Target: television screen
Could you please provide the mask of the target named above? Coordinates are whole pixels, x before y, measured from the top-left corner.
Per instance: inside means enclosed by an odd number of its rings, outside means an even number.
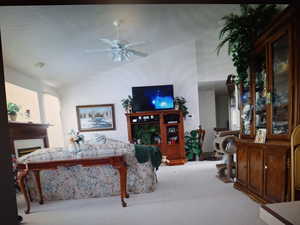
[[[173,109],[174,107],[173,85],[161,85],[159,86],[154,86],[134,87],[132,88],[133,104],[133,110],[134,112],[143,111],[164,110],[169,109]]]

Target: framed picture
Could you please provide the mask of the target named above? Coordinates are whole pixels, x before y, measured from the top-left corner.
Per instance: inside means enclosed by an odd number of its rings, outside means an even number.
[[[256,132],[255,143],[265,143],[266,139],[266,129],[258,129]]]
[[[112,104],[103,104],[101,105],[90,105],[76,106],[77,116],[78,126],[78,130],[81,132],[95,131],[110,130],[114,130],[116,129],[115,124],[115,120],[114,105]]]

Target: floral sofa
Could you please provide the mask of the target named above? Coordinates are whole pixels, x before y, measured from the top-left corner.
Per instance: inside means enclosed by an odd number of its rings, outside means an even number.
[[[118,171],[110,165],[106,165],[90,167],[83,167],[79,165],[71,167],[61,167],[56,170],[43,170],[40,174],[44,199],[47,201],[52,200],[57,200],[78,199],[109,196],[118,195],[120,191],[119,178]],[[24,163],[57,160],[92,158],[94,157],[98,158],[119,155],[123,155],[128,166],[127,185],[127,190],[131,193],[142,193],[155,191],[156,185],[156,173],[150,161],[142,164],[138,162],[135,156],[135,149],[133,144],[129,144],[115,140],[106,138],[104,142],[86,143],[76,150],[72,150],[63,148],[52,148],[42,149],[19,158],[17,162]],[[33,200],[37,200],[38,196],[32,173],[28,177],[27,185]]]

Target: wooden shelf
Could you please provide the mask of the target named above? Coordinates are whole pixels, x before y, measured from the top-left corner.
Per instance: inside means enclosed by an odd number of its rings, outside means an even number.
[[[155,121],[151,122],[132,122],[132,125],[158,125],[161,123],[158,121],[153,122]]]
[[[174,126],[179,126],[180,123],[165,123],[166,128],[167,127]]]

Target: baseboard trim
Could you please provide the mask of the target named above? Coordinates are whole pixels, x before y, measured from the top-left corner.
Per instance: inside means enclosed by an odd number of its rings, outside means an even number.
[[[268,202],[261,197],[254,193],[253,193],[248,189],[239,183],[237,182],[234,183],[234,188],[242,192],[248,196],[250,198],[256,202],[260,204],[263,204],[270,203]]]
[[[176,160],[170,160],[169,164],[168,162],[167,165],[170,166],[183,165],[188,161],[185,159],[178,159]]]

